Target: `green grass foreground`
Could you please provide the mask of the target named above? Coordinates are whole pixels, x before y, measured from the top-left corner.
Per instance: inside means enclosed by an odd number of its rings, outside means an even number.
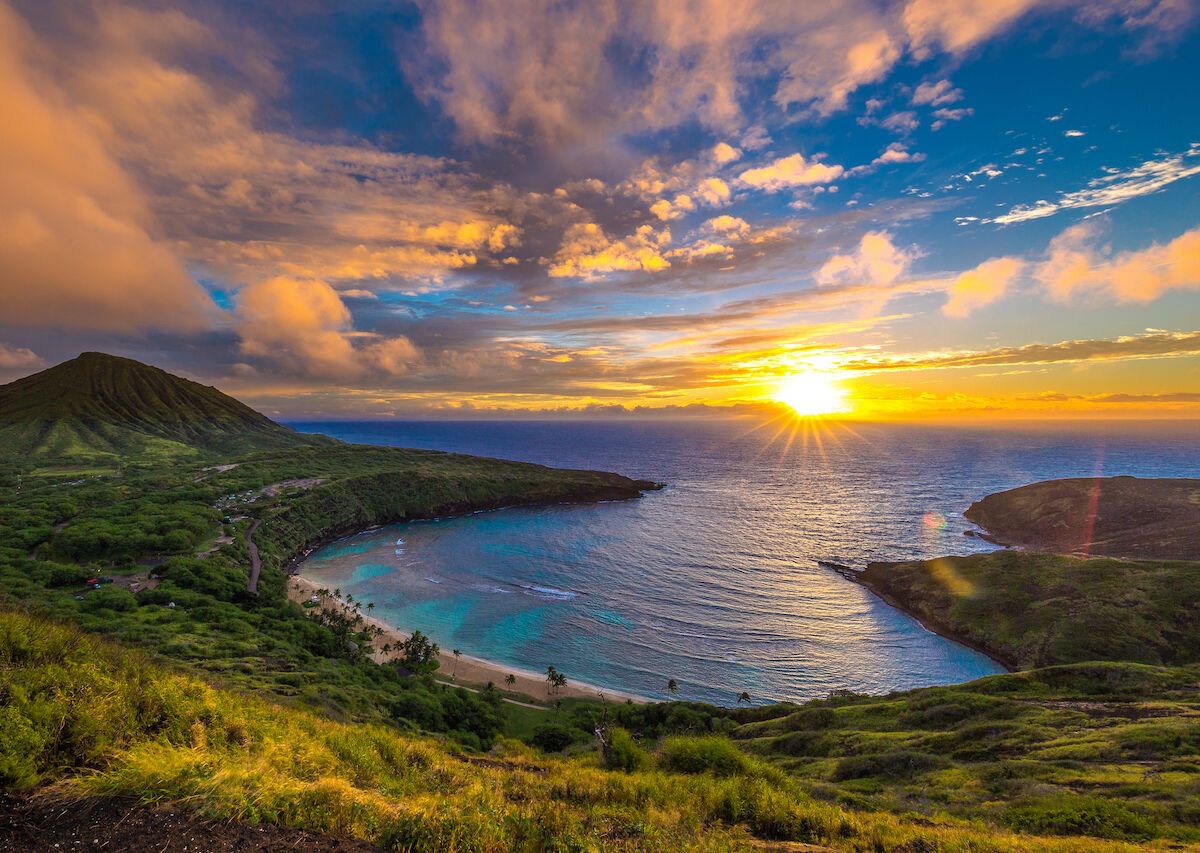
[[[0,715],[0,781],[7,787],[42,786],[39,796],[67,799],[119,795],[146,801],[176,800],[207,816],[301,827],[369,840],[396,850],[724,850],[760,848],[766,839],[813,843],[843,850],[1047,851],[1122,850],[1128,845],[1078,838],[1050,838],[1014,834],[949,818],[900,816],[851,809],[814,800],[795,778],[762,759],[745,754],[724,737],[671,737],[649,754],[633,744],[618,758],[630,771],[604,769],[595,754],[549,759],[514,741],[502,741],[485,757],[428,736],[406,735],[386,726],[338,723],[314,713],[215,688],[193,676],[168,669],[140,654],[36,617],[0,612],[0,669],[4,683]]]

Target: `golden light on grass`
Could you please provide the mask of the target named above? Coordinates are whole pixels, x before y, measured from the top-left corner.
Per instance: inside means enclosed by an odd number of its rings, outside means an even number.
[[[807,370],[787,377],[780,382],[774,396],[775,400],[788,406],[799,416],[808,417],[840,413],[849,410],[850,406],[846,396],[846,392],[831,373],[814,370]]]

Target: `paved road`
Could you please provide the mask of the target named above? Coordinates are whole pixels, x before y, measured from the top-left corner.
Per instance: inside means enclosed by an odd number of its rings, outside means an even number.
[[[245,538],[251,557],[251,570],[248,585],[248,591],[253,594],[257,594],[257,586],[259,579],[261,568],[261,561],[258,549],[256,545],[253,541],[253,536],[262,521],[256,519],[251,526],[246,530]]]

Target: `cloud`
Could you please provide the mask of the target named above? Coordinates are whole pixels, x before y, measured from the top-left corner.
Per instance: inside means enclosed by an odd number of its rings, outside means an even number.
[[[276,277],[246,286],[237,295],[238,332],[241,336],[241,348],[244,354],[278,360],[294,360],[306,373],[337,378],[351,376],[360,370],[351,340],[347,334],[352,328],[351,314],[333,288],[323,281]]]
[[[1187,151],[1144,162],[1138,166],[1127,170],[1109,169],[1106,174],[1089,182],[1085,189],[1061,194],[1055,201],[1041,200],[1031,205],[1017,205],[1006,214],[982,221],[1000,224],[1012,224],[1051,216],[1063,210],[1113,206],[1135,198],[1155,193],[1176,182],[1200,173],[1200,143],[1193,143]]]
[[[689,195],[680,193],[676,195],[673,200],[661,199],[650,206],[650,212],[663,222],[680,218],[695,209],[695,203]]]
[[[738,177],[741,182],[749,186],[771,192],[793,187],[826,184],[833,182],[842,176],[845,170],[841,165],[829,165],[819,162],[819,158],[810,160],[797,153],[776,160],[766,166],[748,169],[740,173]]]
[[[932,48],[939,47],[950,53],[960,53],[974,46],[985,39],[1005,30],[1020,17],[1038,5],[1039,0],[909,0],[902,14],[903,21],[918,58],[928,54]]]
[[[0,316],[25,326],[126,331],[153,328],[195,332],[215,320],[219,313],[203,290],[191,279],[167,243],[157,237],[158,225],[144,194],[107,147],[91,116],[34,66],[45,54],[27,26],[9,7],[0,2],[0,110],[7,118],[0,139]]]
[[[237,330],[241,338],[240,348],[244,354],[269,361],[289,372],[341,380],[358,377],[373,369],[391,375],[403,375],[420,357],[414,343],[404,337],[386,339],[354,332],[352,316],[336,291],[325,281],[275,277],[247,285],[237,293]]]
[[[947,300],[942,309],[943,313],[952,317],[963,317],[980,307],[990,304],[1003,296],[1024,267],[1024,262],[1018,258],[1003,257],[987,260],[973,269],[959,275],[950,286]]]
[[[914,370],[983,367],[1003,365],[1033,365],[1154,358],[1188,357],[1200,355],[1200,331],[1175,332],[1153,330],[1143,334],[1109,339],[1070,340],[1051,344],[1033,344],[976,351],[933,353],[923,355],[851,360],[840,365],[847,370],[869,372],[895,370]]]
[[[948,79],[943,79],[935,82],[924,82],[918,85],[912,96],[911,102],[915,105],[922,105],[941,106],[959,101],[962,97],[962,91],[954,87]]]
[[[709,219],[704,226],[713,233],[732,234],[740,237],[744,237],[749,234],[750,226],[743,218],[727,215],[722,215]]]
[[[610,239],[597,223],[579,223],[570,226],[564,234],[563,241],[549,268],[551,278],[572,277],[591,279],[619,271],[635,271],[656,272],[670,268],[670,263],[663,255],[663,250],[671,241],[670,229],[655,230],[651,225],[640,226],[630,237],[620,240]]]
[[[28,348],[10,346],[0,342],[0,369],[11,369],[34,368],[42,367],[46,364],[45,360]]]
[[[711,149],[710,155],[717,166],[724,166],[741,158],[742,152],[738,149],[724,142],[720,142]]]
[[[923,162],[927,157],[924,153],[910,151],[904,142],[893,142],[882,152],[872,160],[870,164],[858,166],[848,170],[847,174],[854,175],[868,174],[875,171],[882,166],[903,163]]]
[[[1195,228],[1164,244],[1155,244],[1143,249],[1114,253],[1106,248],[1095,248],[1099,227],[1089,222],[1069,228],[1051,242],[1047,259],[1033,273],[1055,299],[1066,300],[1080,294],[1101,293],[1122,302],[1147,302],[1155,300],[1170,290],[1200,290],[1200,228]]]
[[[948,122],[959,121],[974,114],[974,108],[956,108],[952,109],[942,108],[934,111],[933,114],[934,120],[931,125],[932,130],[937,131],[943,128]]]
[[[823,285],[866,283],[885,286],[890,285],[907,272],[916,257],[915,253],[897,248],[892,241],[891,235],[885,232],[869,232],[862,237],[856,250],[850,254],[839,254],[832,257],[817,271],[816,280]]]

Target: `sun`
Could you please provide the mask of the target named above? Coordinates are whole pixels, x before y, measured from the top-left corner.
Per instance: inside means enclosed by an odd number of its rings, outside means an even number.
[[[845,391],[832,374],[810,370],[787,377],[781,381],[774,396],[775,400],[788,406],[798,415],[807,417],[838,413],[849,409]]]

